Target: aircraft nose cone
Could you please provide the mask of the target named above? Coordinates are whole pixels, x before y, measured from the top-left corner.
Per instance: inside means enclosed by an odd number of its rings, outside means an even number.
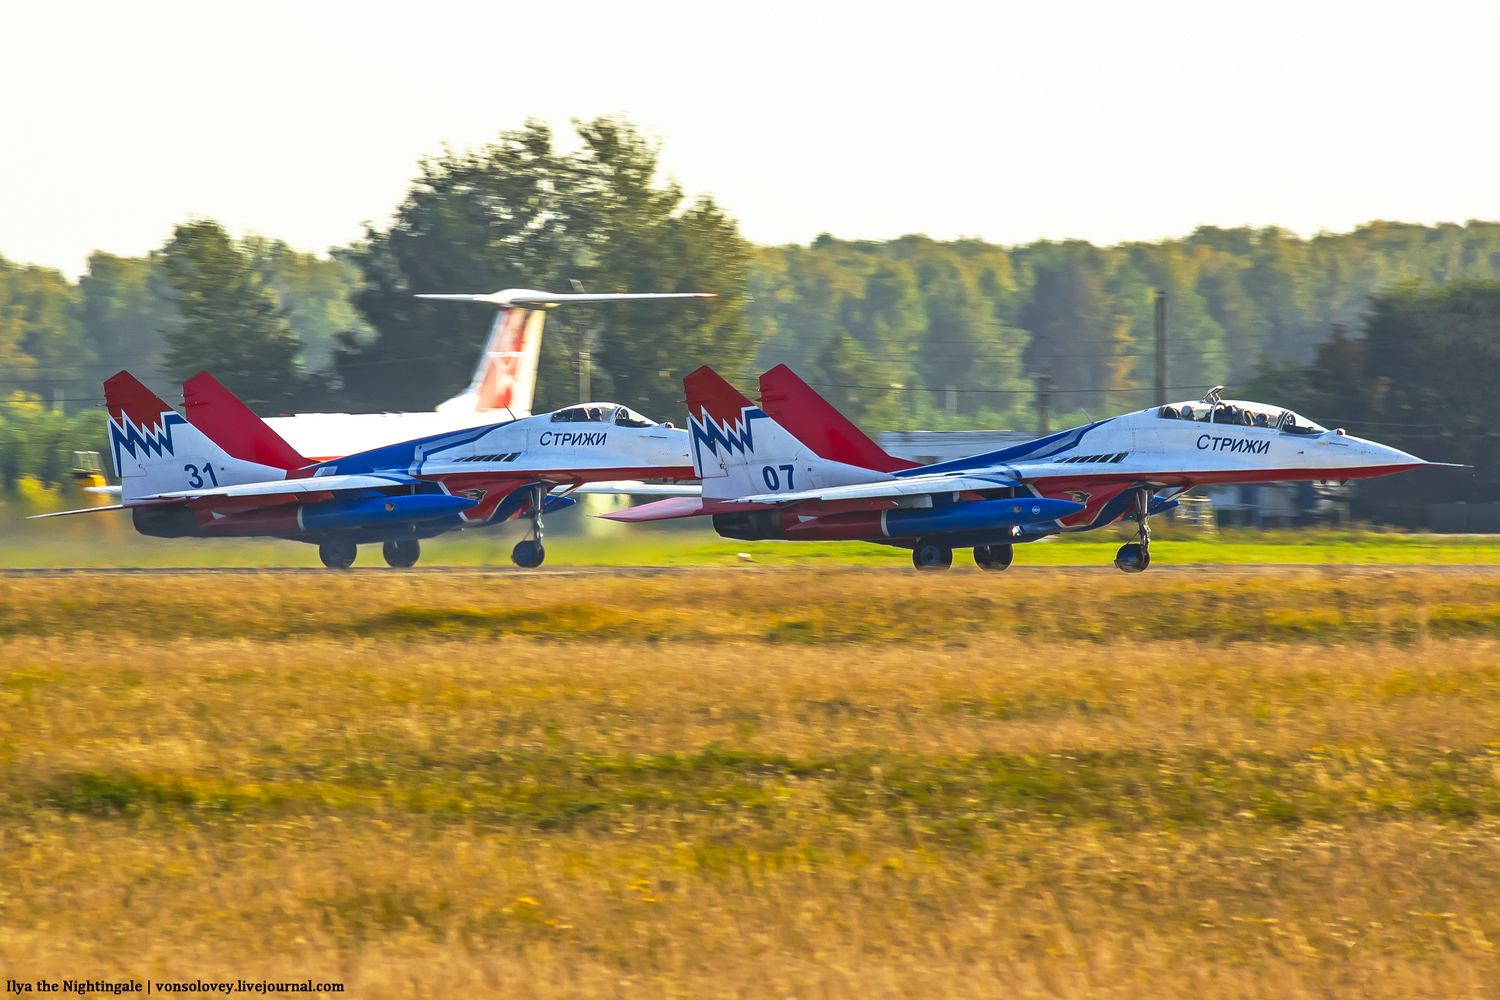
[[[1394,466],[1415,467],[1428,464],[1425,460],[1397,448],[1370,440],[1350,436],[1346,439],[1358,445],[1365,459],[1365,465],[1380,467]]]

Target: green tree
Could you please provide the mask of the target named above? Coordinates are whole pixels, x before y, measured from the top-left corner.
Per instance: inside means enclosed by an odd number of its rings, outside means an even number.
[[[657,150],[624,122],[605,118],[575,125],[584,147],[574,156],[555,153],[548,127],[535,121],[479,150],[445,155],[424,164],[388,230],[371,230],[352,255],[364,278],[355,303],[376,334],[369,342],[345,336],[335,362],[351,400],[362,405],[416,409],[427,408],[464,385],[494,316],[490,310],[416,300],[420,292],[489,291],[512,286],[566,290],[574,279],[591,291],[714,291],[719,298],[695,303],[642,303],[556,311],[548,319],[534,407],[540,410],[575,401],[574,374],[568,362],[584,328],[593,335],[597,396],[609,395],[661,417],[676,412],[681,376],[700,363],[717,363],[732,376],[753,356],[753,335],[746,324],[744,298],[749,252],[734,223],[708,198],[683,208],[680,188],[657,182]]]
[[[889,382],[884,381],[887,377],[887,368],[873,360],[860,342],[841,330],[836,330],[827,340],[815,360],[812,368],[806,370],[806,378],[841,412],[853,422],[869,429],[897,429],[903,422],[902,402]]]
[[[1001,325],[986,301],[968,284],[955,275],[933,281],[925,290],[928,326],[917,359],[918,369],[928,389],[944,393],[950,385],[957,391],[958,413],[967,414],[986,408],[993,410],[1003,409],[1008,402],[997,398],[1024,391],[1025,382],[1017,377],[1018,363],[1025,344],[1024,334]],[[942,398],[931,394],[930,399]]]
[[[253,408],[265,412],[281,412],[298,397],[301,387],[296,361],[300,346],[283,313],[244,249],[216,221],[200,220],[178,225],[160,257],[181,322],[163,333],[168,347],[164,360],[166,371],[178,382],[206,369]]]
[[[366,341],[351,333],[343,336],[334,362],[351,405],[385,409],[427,409],[464,387],[492,322],[492,309],[415,299],[419,293],[484,292],[510,287],[556,287],[558,267],[568,264],[560,187],[571,183],[553,149],[550,128],[532,120],[521,130],[502,133],[496,143],[465,153],[451,153],[424,162],[388,229],[370,229],[349,257],[362,273],[362,288],[355,294],[354,303],[375,334]],[[545,339],[541,381],[549,386],[559,378],[557,345]]]
[[[341,334],[349,334],[358,339],[367,338],[372,333],[354,307],[353,300],[361,285],[360,271],[346,250],[334,249],[328,258],[296,250],[283,241],[250,234],[241,242],[264,286],[271,291],[301,346],[300,365],[308,373],[323,372],[329,368]]]
[[[93,352],[83,337],[83,329],[76,316],[77,291],[62,274],[53,269],[15,264],[0,256],[0,373],[0,392],[28,390],[50,399],[54,388],[77,390],[84,385],[82,368],[93,361]]]
[[[585,146],[571,166],[580,183],[572,188],[567,209],[574,235],[586,248],[584,272],[590,291],[715,292],[716,299],[594,307],[590,319],[597,329],[596,354],[615,398],[652,414],[680,416],[681,378],[699,365],[710,364],[731,380],[751,377],[748,367],[755,353],[752,333],[745,319],[744,291],[751,250],[734,223],[711,198],[703,197],[682,209],[683,193],[675,183],[657,186],[658,150],[623,121],[605,118],[574,124]]]
[[[1031,295],[1021,311],[1021,326],[1032,335],[1026,359],[1031,372],[1051,376],[1053,391],[1061,395],[1069,407],[1084,406],[1101,412],[1108,403],[1108,395],[1102,391],[1110,381],[1110,362],[1116,353],[1111,340],[1116,305],[1106,289],[1110,257],[1086,243],[1076,242],[1029,247],[1026,258],[1035,275]]]
[[[158,259],[121,257],[97,251],[89,256],[88,272],[80,278],[80,320],[98,363],[91,375],[99,382],[124,368],[148,379],[162,368],[167,345],[163,332],[174,328],[179,318]]]
[[[96,451],[107,454],[104,411],[97,409],[85,409],[70,416],[60,408],[47,405],[34,393],[13,392],[0,399],[0,489],[13,493],[23,478],[31,478],[48,487],[59,486],[69,478],[73,451]]]
[[[1484,501],[1500,499],[1500,404],[1492,390],[1500,376],[1500,281],[1457,281],[1425,290],[1415,277],[1371,298],[1361,336],[1351,338],[1339,327],[1319,346],[1313,363],[1300,371],[1266,372],[1295,388],[1298,377],[1306,387],[1302,411],[1320,422],[1389,443],[1427,459],[1471,465],[1469,470],[1429,470],[1373,485],[1368,496],[1384,501],[1429,502],[1454,499]]]

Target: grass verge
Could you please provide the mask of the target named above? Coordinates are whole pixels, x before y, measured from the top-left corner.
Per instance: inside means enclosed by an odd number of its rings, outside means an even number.
[[[1331,631],[1241,642],[1211,614],[1186,634],[1104,640],[1067,631],[1091,604],[1120,607],[1111,623],[1182,598],[1133,578],[1060,574],[962,605],[963,591],[999,585],[978,573],[947,576],[912,610],[912,578],[878,571],[756,571],[520,581],[504,601],[475,599],[495,578],[236,578],[205,596],[213,577],[88,580],[5,581],[4,606],[43,625],[0,642],[0,958],[14,978],[247,978],[337,980],[365,998],[412,994],[904,997],[987,995],[1169,997],[1477,994],[1500,975],[1500,643],[1484,628],[1435,629],[1434,606],[1490,607],[1489,579],[1405,573],[1370,580],[1321,574],[1216,574],[1182,599],[1196,608],[1216,593],[1269,613],[1317,612]],[[928,623],[923,633],[852,627],[811,644],[767,639],[766,621],[878,621],[895,608]],[[653,639],[628,631],[638,619],[665,629],[692,600],[718,623]],[[172,627],[117,632],[66,625],[98,615],[121,622],[146,609]],[[1406,609],[1427,607],[1425,625],[1408,635],[1390,626]],[[1019,632],[1012,620],[1023,597],[1039,629]],[[933,625],[952,604],[960,627]]]

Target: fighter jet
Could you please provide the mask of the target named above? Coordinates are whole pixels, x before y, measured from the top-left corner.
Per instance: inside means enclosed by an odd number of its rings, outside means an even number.
[[[513,517],[530,518],[530,531],[511,553],[515,564],[531,569],[543,563],[542,516],[575,503],[574,490],[628,494],[681,492],[670,484],[640,483],[639,479],[682,480],[693,477],[686,431],[653,420],[617,403],[589,403],[531,417],[454,430],[316,463],[305,458],[206,372],[184,383],[185,417],[124,371],[104,382],[114,473],[121,478],[122,503],[38,516],[48,517],[129,509],[137,532],[158,537],[275,537],[316,544],[324,566],[342,569],[353,564],[360,544],[382,544],[385,561],[392,567],[412,567],[420,556],[420,541],[449,531],[496,525]]]
[[[1202,484],[1370,478],[1433,464],[1396,449],[1326,428],[1286,408],[1249,401],[1221,399],[1222,385],[1198,400],[1139,410],[995,452],[931,466],[920,466],[889,456],[784,365],[760,377],[762,407],[754,405],[707,366],[685,377],[694,472],[703,480],[702,496],[662,500],[599,516],[626,522],[709,515],[719,535],[737,539],[864,540],[909,548],[916,568],[933,570],[951,567],[954,548],[972,548],[975,563],[985,570],[1003,570],[1012,564],[1016,545],[1062,533],[1092,530],[1123,520],[1136,522],[1136,538],[1120,546],[1113,564],[1124,572],[1139,573],[1151,566],[1149,518],[1174,507],[1187,490]]]

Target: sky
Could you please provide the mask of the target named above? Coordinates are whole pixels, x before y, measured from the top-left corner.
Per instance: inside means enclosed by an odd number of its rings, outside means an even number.
[[[136,256],[161,245],[175,223],[200,215],[321,253],[387,221],[424,156],[478,145],[535,117],[566,131],[570,119],[618,113],[660,141],[663,167],[690,192],[711,194],[757,243],[806,243],[824,231],[848,239],[973,236],[1004,244],[1075,237],[1103,244],[1186,235],[1198,226],[1278,225],[1302,234],[1348,230],[1373,218],[1426,223],[1500,218],[1500,129],[1495,128],[1500,3],[877,3],[502,3],[430,2],[52,3],[9,5],[0,68],[0,256],[80,273],[93,249]]]

